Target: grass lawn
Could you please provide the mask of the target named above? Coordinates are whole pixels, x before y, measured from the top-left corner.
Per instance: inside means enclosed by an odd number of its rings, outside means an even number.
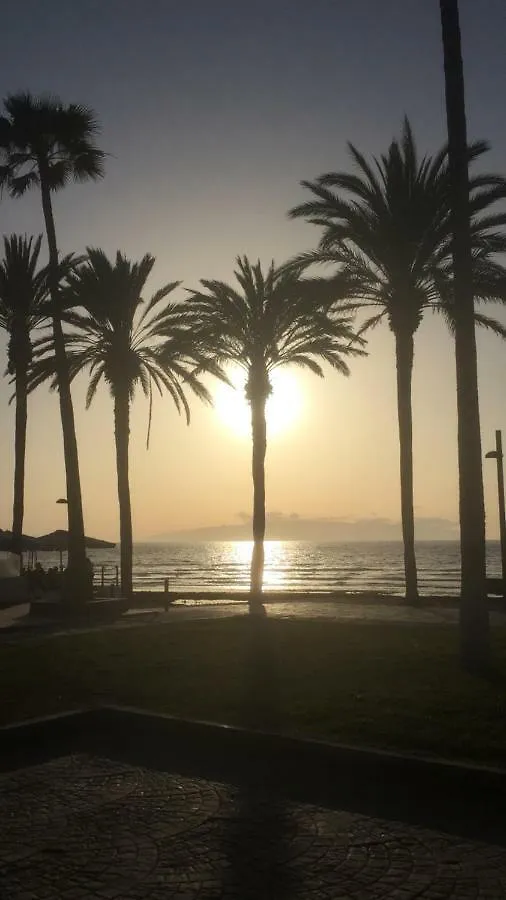
[[[493,638],[497,677],[489,681],[461,673],[458,666],[456,629],[448,626],[281,620],[250,621],[246,617],[221,620],[188,622],[25,640],[20,643],[0,646],[0,724],[101,702],[126,704],[182,716],[275,730],[334,740],[503,764],[506,745],[506,629],[495,629]]]

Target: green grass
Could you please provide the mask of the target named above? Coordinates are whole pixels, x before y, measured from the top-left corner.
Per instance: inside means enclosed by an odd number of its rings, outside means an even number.
[[[506,629],[495,629],[493,637],[497,676],[492,682],[462,673],[458,667],[457,630],[449,626],[268,620],[260,622],[238,619],[190,622],[28,640],[0,647],[0,724],[100,702],[126,704],[182,716],[269,729],[340,741],[502,764],[506,739]]]

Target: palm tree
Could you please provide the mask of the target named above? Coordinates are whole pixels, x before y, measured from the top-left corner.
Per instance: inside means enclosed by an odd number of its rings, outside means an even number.
[[[7,374],[15,378],[15,459],[12,538],[12,551],[21,557],[24,508],[25,454],[26,448],[28,376],[32,358],[32,347],[31,334],[49,315],[47,304],[47,269],[37,269],[38,265],[42,236],[35,239],[13,234],[3,239],[4,255],[0,265],[0,327],[6,330],[9,337]]]
[[[69,376],[61,318],[58,273],[58,253],[51,193],[61,189],[69,182],[100,178],[103,174],[103,153],[94,146],[94,139],[98,129],[94,114],[86,108],[75,104],[64,106],[58,98],[47,96],[35,97],[28,93],[19,93],[8,96],[4,101],[5,115],[0,118],[0,187],[6,186],[12,197],[17,198],[33,187],[40,189],[49,253],[49,285],[54,343],[65,458],[69,526],[68,564],[66,586],[67,598],[76,603],[89,598],[91,588],[86,577],[86,554],[77,444]]]
[[[326,362],[344,375],[350,374],[344,356],[364,354],[355,343],[363,343],[352,331],[350,318],[330,317],[324,302],[315,302],[315,291],[294,272],[288,272],[271,265],[264,275],[259,262],[253,267],[246,256],[238,259],[235,274],[240,290],[220,281],[200,280],[205,290],[191,292],[191,302],[197,325],[195,329],[219,361],[236,364],[246,372],[246,397],[251,409],[253,500],[253,547],[250,587],[250,611],[262,610],[261,601],[264,559],[265,513],[265,461],[267,441],[265,407],[271,388],[270,374],[280,366],[292,364],[307,368],[318,376],[323,376],[321,361]]]
[[[113,399],[121,548],[121,594],[128,599],[132,592],[132,559],[133,543],[129,472],[130,405],[138,383],[149,400],[151,413],[153,387],[161,393],[165,390],[169,393],[178,411],[183,411],[189,423],[190,412],[185,393],[187,387],[202,400],[210,402],[210,395],[198,377],[197,368],[217,371],[211,360],[207,365],[194,337],[190,320],[181,303],[163,304],[164,299],[181,283],[176,281],[165,285],[146,302],[141,296],[155,262],[154,256],[147,254],[138,262],[132,262],[119,252],[112,264],[102,250],[89,248],[87,262],[70,276],[64,294],[66,310],[62,315],[73,331],[66,334],[68,364],[71,381],[80,371],[89,370],[90,377],[86,401],[88,408],[102,379],[108,385]],[[38,341],[35,374],[31,381],[31,389],[51,377],[55,388],[54,376],[56,365],[53,337]]]
[[[356,167],[357,173],[331,173],[320,176],[315,182],[302,182],[313,194],[313,199],[290,210],[291,217],[303,217],[324,229],[318,248],[296,258],[295,265],[334,264],[339,267],[334,282],[337,293],[349,301],[354,298],[360,308],[378,308],[364,323],[362,332],[386,319],[395,339],[400,462],[401,508],[406,596],[408,602],[418,601],[413,495],[412,411],[411,392],[415,334],[427,307],[441,311],[453,322],[450,212],[448,198],[448,168],[446,146],[434,157],[419,158],[409,121],[405,120],[402,138],[392,142],[387,153],[371,163],[350,143],[349,150]],[[479,175],[470,181],[470,208],[473,215],[472,234],[475,266],[473,274],[477,299],[492,300],[505,299],[505,273],[493,255],[506,249],[506,237],[495,230],[506,222],[504,214],[491,215],[488,210],[494,201],[506,195],[506,180],[495,176]],[[503,326],[486,316],[475,314],[479,323],[505,336]],[[468,158],[473,162],[487,149],[485,144],[477,143],[468,150]]]
[[[452,246],[455,292],[455,341],[457,384],[459,484],[461,547],[461,600],[460,623],[461,655],[463,663],[470,667],[483,667],[488,661],[490,650],[489,624],[485,585],[486,561],[485,526],[477,363],[472,275],[472,229],[470,204],[464,81],[459,18],[458,0],[440,0],[440,8],[443,42],[451,204]]]

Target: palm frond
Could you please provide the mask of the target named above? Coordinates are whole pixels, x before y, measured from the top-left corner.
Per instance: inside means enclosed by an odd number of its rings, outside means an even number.
[[[14,234],[3,238],[3,257],[0,261],[0,327],[6,330],[9,336],[8,351],[8,370],[9,374],[27,370],[31,363],[33,334],[47,319],[49,314],[48,301],[47,268],[38,268],[42,237],[35,238]]]
[[[236,278],[240,291],[225,282],[201,280],[202,290],[191,292],[189,301],[197,323],[194,333],[203,347],[220,364],[234,362],[240,364],[246,371],[249,392],[268,391],[268,374],[272,369],[288,364],[304,367],[319,375],[323,374],[321,360],[347,375],[348,367],[344,360],[346,355],[361,355],[363,340],[353,332],[349,318],[344,314],[354,310],[355,304],[344,302],[347,292],[340,277],[333,280],[301,278],[305,263],[286,264],[277,268],[272,262],[265,271],[258,262],[252,266],[247,257],[237,259]],[[344,307],[339,314],[339,304]]]
[[[433,156],[419,156],[411,126],[406,118],[400,138],[392,141],[386,153],[369,161],[354,145],[348,145],[355,171],[326,173],[311,181],[301,182],[311,198],[288,212],[291,217],[302,217],[319,228],[321,235],[317,248],[296,257],[288,263],[288,270],[297,273],[310,271],[313,266],[328,266],[345,287],[346,302],[357,307],[377,306],[382,308],[392,330],[416,331],[426,308],[438,309],[452,322],[452,237],[448,149],[446,145]],[[506,214],[493,207],[506,198],[506,179],[498,175],[471,171],[469,208],[473,257],[473,284],[476,300],[504,300],[506,269],[495,255],[506,252]],[[485,142],[479,141],[468,146],[468,160],[471,168],[489,148]],[[372,327],[380,322],[383,314],[367,319],[366,326]]]
[[[104,376],[104,367],[102,363],[95,370],[91,376],[88,386],[86,396],[86,409],[89,408],[95,396],[100,381]]]
[[[105,154],[95,146],[95,138],[98,132],[98,126],[94,112],[76,104],[64,105],[58,97],[47,95],[34,96],[29,91],[8,95],[4,102],[5,115],[0,118],[0,184],[8,189],[12,197],[20,197],[29,189],[40,184],[42,162],[47,186],[54,191],[64,187],[70,180],[81,181],[102,177]]]
[[[101,381],[108,385],[113,397],[125,389],[131,401],[138,384],[149,401],[149,415],[147,441],[149,445],[153,404],[153,389],[168,393],[178,411],[190,421],[190,409],[185,394],[187,389],[204,402],[209,402],[210,394],[198,377],[201,372],[211,372],[217,377],[224,377],[218,362],[207,354],[197,327],[198,321],[189,304],[168,302],[168,297],[180,282],[171,282],[158,290],[147,302],[142,299],[142,293],[155,262],[154,257],[147,253],[139,262],[132,262],[119,250],[111,261],[101,248],[88,247],[86,258],[68,270],[62,295],[64,308],[62,316],[66,329],[67,356],[71,379],[82,369],[88,369],[90,379],[86,398],[87,406],[91,403]],[[45,335],[36,343],[37,369],[34,374],[34,384],[53,376],[54,368],[54,355],[51,335]]]

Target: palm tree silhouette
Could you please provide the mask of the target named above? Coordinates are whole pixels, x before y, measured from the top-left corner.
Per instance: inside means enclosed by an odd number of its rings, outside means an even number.
[[[128,600],[132,592],[132,562],[133,542],[129,474],[130,405],[138,384],[148,398],[151,417],[153,387],[161,393],[167,390],[179,412],[184,412],[188,423],[190,412],[185,393],[186,387],[204,401],[211,402],[210,394],[198,378],[199,371],[217,368],[200,353],[192,331],[190,319],[182,303],[163,303],[180,282],[167,283],[147,301],[142,299],[142,294],[156,259],[147,253],[139,262],[132,262],[119,252],[112,263],[101,249],[87,248],[87,261],[70,276],[62,295],[66,307],[62,319],[72,327],[72,332],[66,334],[67,356],[71,381],[81,370],[88,370],[90,377],[86,401],[88,408],[102,379],[108,386],[113,399],[121,546],[120,551],[122,595]],[[52,387],[56,387],[54,343],[51,335],[36,344],[37,359],[30,385],[32,389],[47,379],[53,378]]]
[[[415,550],[411,392],[415,334],[427,308],[442,312],[452,326],[454,314],[447,148],[443,147],[435,157],[419,157],[410,124],[406,118],[401,139],[392,141],[387,153],[370,162],[350,143],[349,150],[358,172],[324,174],[313,182],[302,182],[315,198],[290,210],[290,217],[303,217],[325,230],[316,250],[299,255],[293,263],[298,267],[318,263],[338,265],[338,271],[333,281],[337,296],[356,303],[359,308],[380,308],[363,323],[361,334],[386,319],[395,338],[400,463],[401,509],[406,595],[408,603],[419,600]],[[473,275],[476,298],[483,300],[504,300],[506,295],[505,271],[495,259],[495,253],[506,251],[506,236],[495,230],[506,222],[506,215],[489,213],[489,206],[506,195],[506,181],[501,177],[480,174],[470,181],[470,207],[473,217],[472,236],[475,261]],[[504,337],[506,332],[500,323],[477,312],[475,320]],[[488,149],[484,143],[476,143],[467,151],[470,162],[477,159]]]
[[[449,176],[452,216],[451,220],[455,299],[454,323],[457,384],[459,483],[461,544],[461,586],[460,631],[461,658],[464,665],[474,668],[486,666],[490,652],[489,618],[486,603],[486,560],[485,521],[476,342],[475,335],[473,281],[473,236],[472,207],[469,202],[469,182],[464,84],[458,0],[440,0],[448,135]]]
[[[22,547],[22,532],[24,512],[24,495],[28,383],[29,370],[32,360],[32,332],[49,317],[47,279],[47,268],[38,268],[42,237],[35,238],[13,234],[3,239],[4,254],[0,264],[0,327],[6,330],[9,337],[7,374],[13,377],[15,385],[15,454],[12,541],[12,551],[21,557]]]
[[[321,363],[325,362],[344,375],[350,374],[344,357],[363,354],[358,345],[364,342],[352,331],[350,317],[329,315],[326,302],[327,290],[320,296],[318,291],[295,272],[276,268],[273,262],[264,275],[260,262],[253,266],[245,255],[237,258],[237,269],[234,273],[240,290],[220,281],[201,280],[204,291],[192,290],[190,299],[196,322],[195,332],[220,363],[235,363],[246,372],[246,397],[251,409],[253,500],[253,547],[250,584],[250,611],[262,611],[261,601],[264,561],[265,513],[265,461],[267,442],[265,407],[271,388],[270,374],[278,367],[291,364],[306,368],[322,378],[323,374]]]
[[[34,97],[29,92],[10,95],[4,100],[5,115],[0,117],[0,187],[6,186],[12,197],[17,198],[33,187],[40,189],[49,253],[49,288],[65,461],[68,505],[69,535],[66,593],[69,600],[76,603],[88,599],[90,589],[86,574],[86,554],[77,444],[68,367],[66,357],[59,298],[58,253],[51,193],[64,188],[69,181],[83,181],[102,177],[104,153],[95,147],[94,142],[98,129],[94,114],[86,108],[75,104],[64,106],[58,98],[48,96]]]

